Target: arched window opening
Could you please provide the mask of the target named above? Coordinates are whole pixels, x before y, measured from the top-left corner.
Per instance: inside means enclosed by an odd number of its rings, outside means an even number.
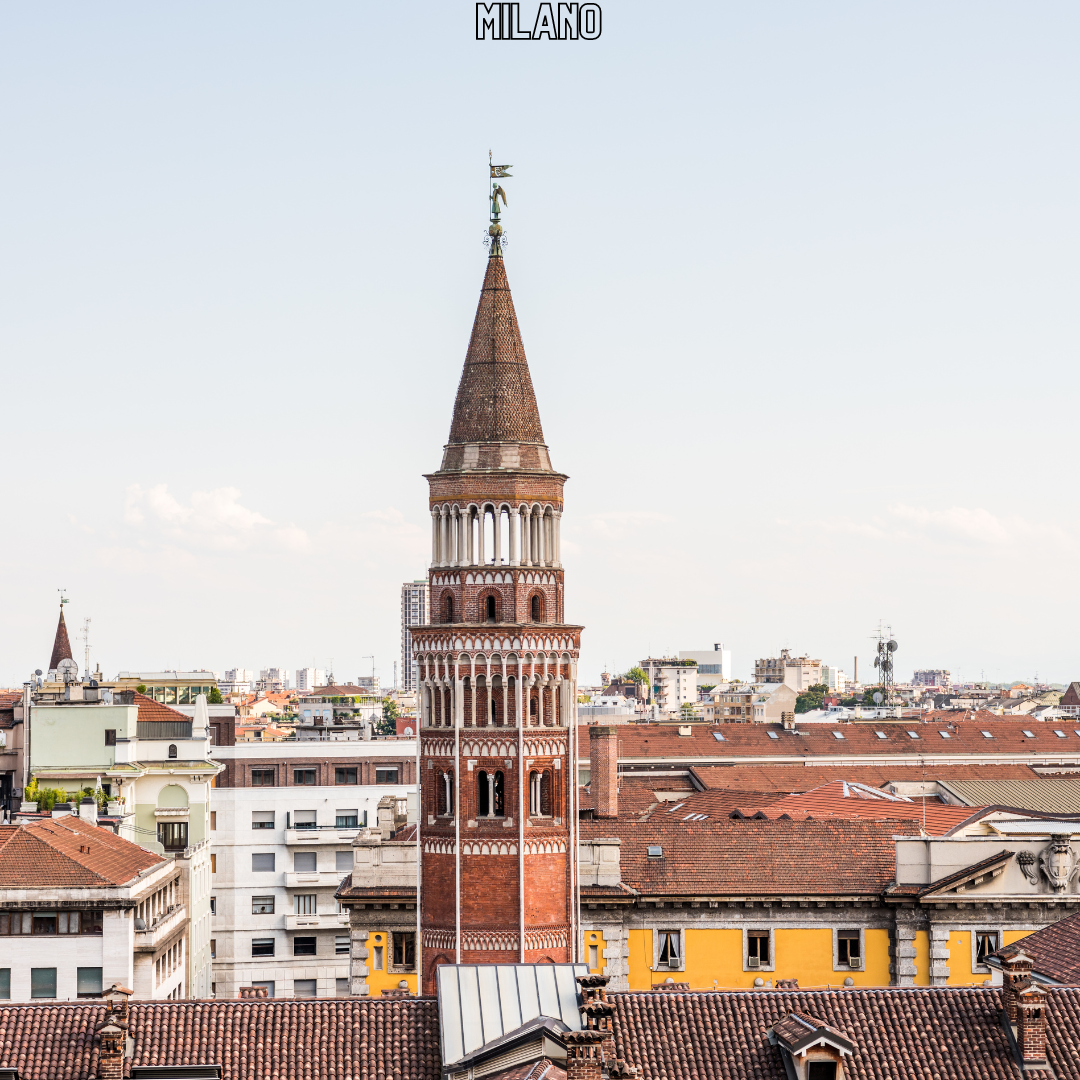
[[[477,812],[479,817],[485,817],[490,816],[490,804],[488,778],[488,773],[481,769],[477,774],[477,803],[478,807]]]
[[[496,622],[496,598],[492,595],[488,595],[485,601],[485,617],[488,622]]]
[[[170,744],[168,748],[168,757],[171,759],[176,759],[178,754],[177,748],[176,744]]]
[[[444,597],[443,608],[443,619],[444,623],[452,623],[454,614],[453,608],[454,608],[453,600],[452,596],[448,595]]]
[[[552,805],[552,776],[550,771],[544,770],[540,775],[539,796],[540,816],[552,816],[553,812]]]
[[[538,707],[538,702],[536,697],[530,697],[530,723],[534,725],[537,723]]]
[[[504,816],[504,777],[501,771],[489,772],[482,770],[477,773],[477,816],[487,818]]]
[[[538,817],[541,813],[541,777],[539,771],[533,770],[530,774],[530,786],[529,790],[530,798],[530,817]]]
[[[447,772],[442,774],[442,784],[440,816],[453,816],[454,798],[454,780],[451,773]]]
[[[542,607],[540,595],[533,595],[531,602],[531,619],[534,623],[542,621]]]
[[[492,785],[493,788],[492,795],[493,816],[501,817],[505,816],[504,801],[504,775],[502,771],[497,771],[493,774]]]
[[[489,712],[488,721],[491,726],[496,726],[498,717],[496,703],[496,696],[493,689],[489,691]]]

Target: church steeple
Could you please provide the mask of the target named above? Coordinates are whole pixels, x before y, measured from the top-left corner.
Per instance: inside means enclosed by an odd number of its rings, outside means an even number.
[[[61,603],[60,614],[50,661],[47,670],[51,671],[56,670],[61,660],[67,659],[72,660],[73,658],[63,610],[63,599]]]

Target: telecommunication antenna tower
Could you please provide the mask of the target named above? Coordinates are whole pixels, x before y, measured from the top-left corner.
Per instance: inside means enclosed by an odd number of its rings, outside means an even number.
[[[88,677],[90,669],[90,660],[89,631],[91,620],[88,615],[84,620],[81,633],[84,644],[84,677]]]
[[[874,666],[878,671],[882,689],[880,693],[885,705],[892,706],[894,694],[894,662],[893,657],[898,648],[898,644],[894,638],[891,626],[885,626],[879,623]],[[875,693],[875,699],[879,696]]]

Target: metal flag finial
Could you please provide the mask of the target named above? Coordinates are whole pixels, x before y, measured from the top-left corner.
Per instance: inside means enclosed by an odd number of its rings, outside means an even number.
[[[489,150],[489,171],[491,182],[489,217],[490,224],[483,242],[489,249],[491,255],[502,255],[502,247],[506,242],[500,220],[500,199],[504,210],[508,202],[505,190],[497,181],[503,178],[509,178],[513,175],[507,171],[512,165],[494,165],[492,151]]]

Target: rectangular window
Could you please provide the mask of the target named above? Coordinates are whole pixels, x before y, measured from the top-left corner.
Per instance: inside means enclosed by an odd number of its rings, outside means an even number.
[[[43,912],[39,913],[35,912],[33,915],[32,928],[33,935],[55,935],[58,931],[58,921],[56,912]]]
[[[216,896],[210,896],[210,911],[211,915],[217,915],[216,906]]]
[[[252,811],[252,829],[273,829],[275,826],[275,815],[274,811]]]
[[[275,869],[275,853],[259,853],[257,854],[252,854],[252,872],[273,872]]]
[[[375,770],[376,776],[375,780],[376,784],[398,784],[398,769],[395,767],[382,767]]]
[[[837,1063],[829,1061],[811,1061],[808,1063],[807,1076],[807,1080],[836,1080],[837,1072]]]
[[[216,956],[216,939],[210,939],[210,958],[215,960]]]
[[[680,962],[680,935],[678,931],[660,931],[658,938],[659,951],[658,958],[658,966],[678,969]]]
[[[317,824],[317,812],[314,810],[297,810],[293,816],[293,827],[298,829],[305,828],[316,828]]]
[[[252,896],[252,914],[273,914],[275,910],[275,897],[272,895],[261,895],[259,896]]]
[[[415,932],[397,932],[392,935],[393,961],[395,967],[411,969],[415,967]]]
[[[298,937],[293,938],[293,956],[315,956],[317,939],[313,936],[309,937],[308,936]]]
[[[10,987],[10,968],[0,968],[0,999],[6,1000],[10,998],[11,994]]]
[[[350,953],[350,939],[348,935],[337,935],[335,938],[335,955],[341,955],[348,956]]]
[[[251,986],[258,988],[265,988],[267,992],[267,998],[271,999],[275,997],[275,981],[266,981],[258,982],[252,981]]]
[[[31,968],[31,998],[56,998],[57,970],[54,966],[50,968]]]
[[[103,969],[99,967],[77,967],[77,997],[101,997],[103,990],[102,973]]]
[[[353,865],[353,859],[351,850],[338,850],[335,854],[336,858],[335,867],[336,872],[347,873],[351,872]]]
[[[838,966],[846,966],[857,968],[861,966],[860,934],[858,930],[839,930],[837,934],[837,954]]]
[[[216,831],[217,827],[216,821],[217,813],[216,811],[210,811],[210,827],[211,831]]]
[[[997,951],[999,947],[999,934],[995,931],[990,932],[976,932],[976,964],[985,967],[987,957]]]
[[[316,782],[316,769],[294,769],[294,784],[300,786],[315,786]]]
[[[357,785],[357,768],[353,767],[339,767],[335,769],[335,784],[340,785]]]
[[[251,953],[252,957],[263,957],[275,955],[275,938],[253,938],[251,945]]]
[[[188,823],[183,821],[164,821],[157,824],[158,842],[168,851],[183,851],[188,845]]]
[[[251,782],[252,786],[275,786],[275,770],[272,768],[267,769],[263,768],[257,769],[251,769]]]
[[[312,999],[317,997],[317,980],[313,979],[307,980],[294,980],[294,997],[299,998]]]
[[[315,915],[317,898],[316,894],[299,894],[295,896],[295,913],[298,915]]]
[[[116,746],[116,729],[105,729],[104,733],[105,743],[106,746]]]
[[[588,945],[588,965],[590,969],[594,971],[599,970],[599,945]]]
[[[347,978],[338,978],[336,981],[336,996],[341,997],[345,997],[350,996],[349,979]]]
[[[769,964],[769,931],[747,931],[747,966],[751,968]]]
[[[335,827],[341,829],[353,829],[359,827],[358,823],[359,817],[358,810],[354,809],[346,809],[336,811]]]
[[[317,852],[296,852],[294,855],[294,872],[308,873],[317,871]]]
[[[216,863],[217,857],[216,853],[211,853],[210,857],[211,871],[212,874],[216,874],[217,870],[217,867]]]
[[[377,945],[372,949],[373,959],[373,966],[374,970],[383,970],[383,946]]]

